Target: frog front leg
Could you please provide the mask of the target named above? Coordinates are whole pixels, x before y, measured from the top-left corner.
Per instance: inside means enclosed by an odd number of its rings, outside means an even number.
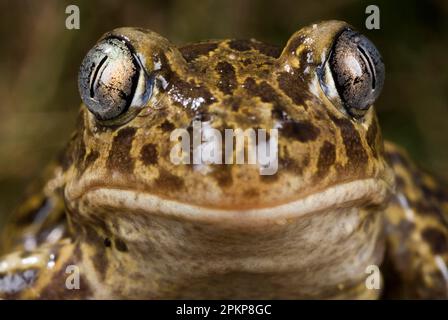
[[[68,233],[68,226],[63,197],[64,179],[64,164],[52,162],[46,169],[41,177],[29,189],[26,197],[16,209],[3,230],[0,242],[0,298],[13,299],[43,299],[64,298],[71,299],[88,297],[86,281],[81,272],[81,262],[80,245],[72,241]]]
[[[44,171],[41,177],[27,188],[26,195],[10,217],[5,226],[1,229],[0,244],[0,256],[10,252],[23,250],[30,251],[44,243],[54,243],[67,236],[67,223],[63,195],[64,179],[62,165],[55,163],[51,163]]]
[[[385,298],[411,298],[448,299],[448,189],[435,179],[417,168],[411,161],[405,152],[392,144],[386,142],[386,152],[390,163],[394,170],[396,178],[396,191],[386,212],[387,256],[383,270],[385,274]]]
[[[91,286],[84,275],[81,259],[82,256],[79,244],[73,242],[69,239],[63,239],[54,244],[41,246],[32,251],[15,251],[0,258],[0,298],[7,299],[84,299],[88,298],[92,295]]]

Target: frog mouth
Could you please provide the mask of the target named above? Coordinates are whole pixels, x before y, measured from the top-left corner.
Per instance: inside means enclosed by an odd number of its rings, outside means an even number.
[[[173,217],[187,220],[236,224],[259,225],[282,222],[315,212],[321,212],[327,210],[371,206],[381,206],[387,200],[392,188],[386,181],[376,178],[368,178],[331,186],[307,196],[275,206],[249,209],[226,209],[201,206],[164,198],[149,193],[121,188],[95,186],[87,187],[80,196],[72,198],[68,197],[68,203],[74,202],[83,203],[87,212],[105,208],[112,209],[117,212],[133,212],[143,214],[153,214]]]

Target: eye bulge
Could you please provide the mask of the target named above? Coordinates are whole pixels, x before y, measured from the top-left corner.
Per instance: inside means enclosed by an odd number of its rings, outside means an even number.
[[[379,52],[372,42],[369,39],[357,32],[347,29],[339,35],[334,44],[332,51],[328,60],[329,69],[331,73],[332,81],[338,94],[338,100],[343,106],[348,114],[356,118],[362,117],[378,97],[383,87],[385,74],[385,67]]]
[[[137,57],[133,53],[126,43],[122,40],[117,38],[108,38],[95,45],[86,55],[81,65],[79,75],[78,82],[80,94],[83,101],[89,110],[95,115],[98,120],[111,120],[123,114],[133,105],[138,102],[139,106],[143,103],[141,95],[145,93],[145,88],[147,84],[142,78],[146,78],[146,73]]]

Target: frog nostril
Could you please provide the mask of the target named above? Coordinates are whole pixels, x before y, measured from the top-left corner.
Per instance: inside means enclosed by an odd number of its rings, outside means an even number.
[[[105,248],[106,247],[111,247],[111,243],[112,244],[110,239],[109,238],[105,238],[104,241]]]
[[[118,238],[116,239],[115,240],[115,246],[118,251],[123,252],[127,252],[128,250],[128,248],[125,242],[122,240]]]

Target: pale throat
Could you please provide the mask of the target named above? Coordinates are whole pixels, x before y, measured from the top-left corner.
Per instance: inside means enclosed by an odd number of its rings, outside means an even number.
[[[148,280],[148,291],[158,298],[255,298],[315,298],[325,296],[329,298],[348,297],[358,297],[373,298],[379,295],[380,291],[372,291],[365,288],[366,268],[371,265],[381,265],[384,245],[381,230],[383,224],[381,212],[369,211],[355,207],[345,207],[316,212],[262,226],[230,225],[225,223],[189,221],[181,218],[167,217],[160,213],[152,214],[132,212],[125,215],[117,213],[115,224],[121,226],[114,232],[127,243],[128,251],[114,257],[131,262],[128,266],[126,281],[134,274],[140,277],[139,281],[128,283],[128,287],[141,291],[141,281]]]

